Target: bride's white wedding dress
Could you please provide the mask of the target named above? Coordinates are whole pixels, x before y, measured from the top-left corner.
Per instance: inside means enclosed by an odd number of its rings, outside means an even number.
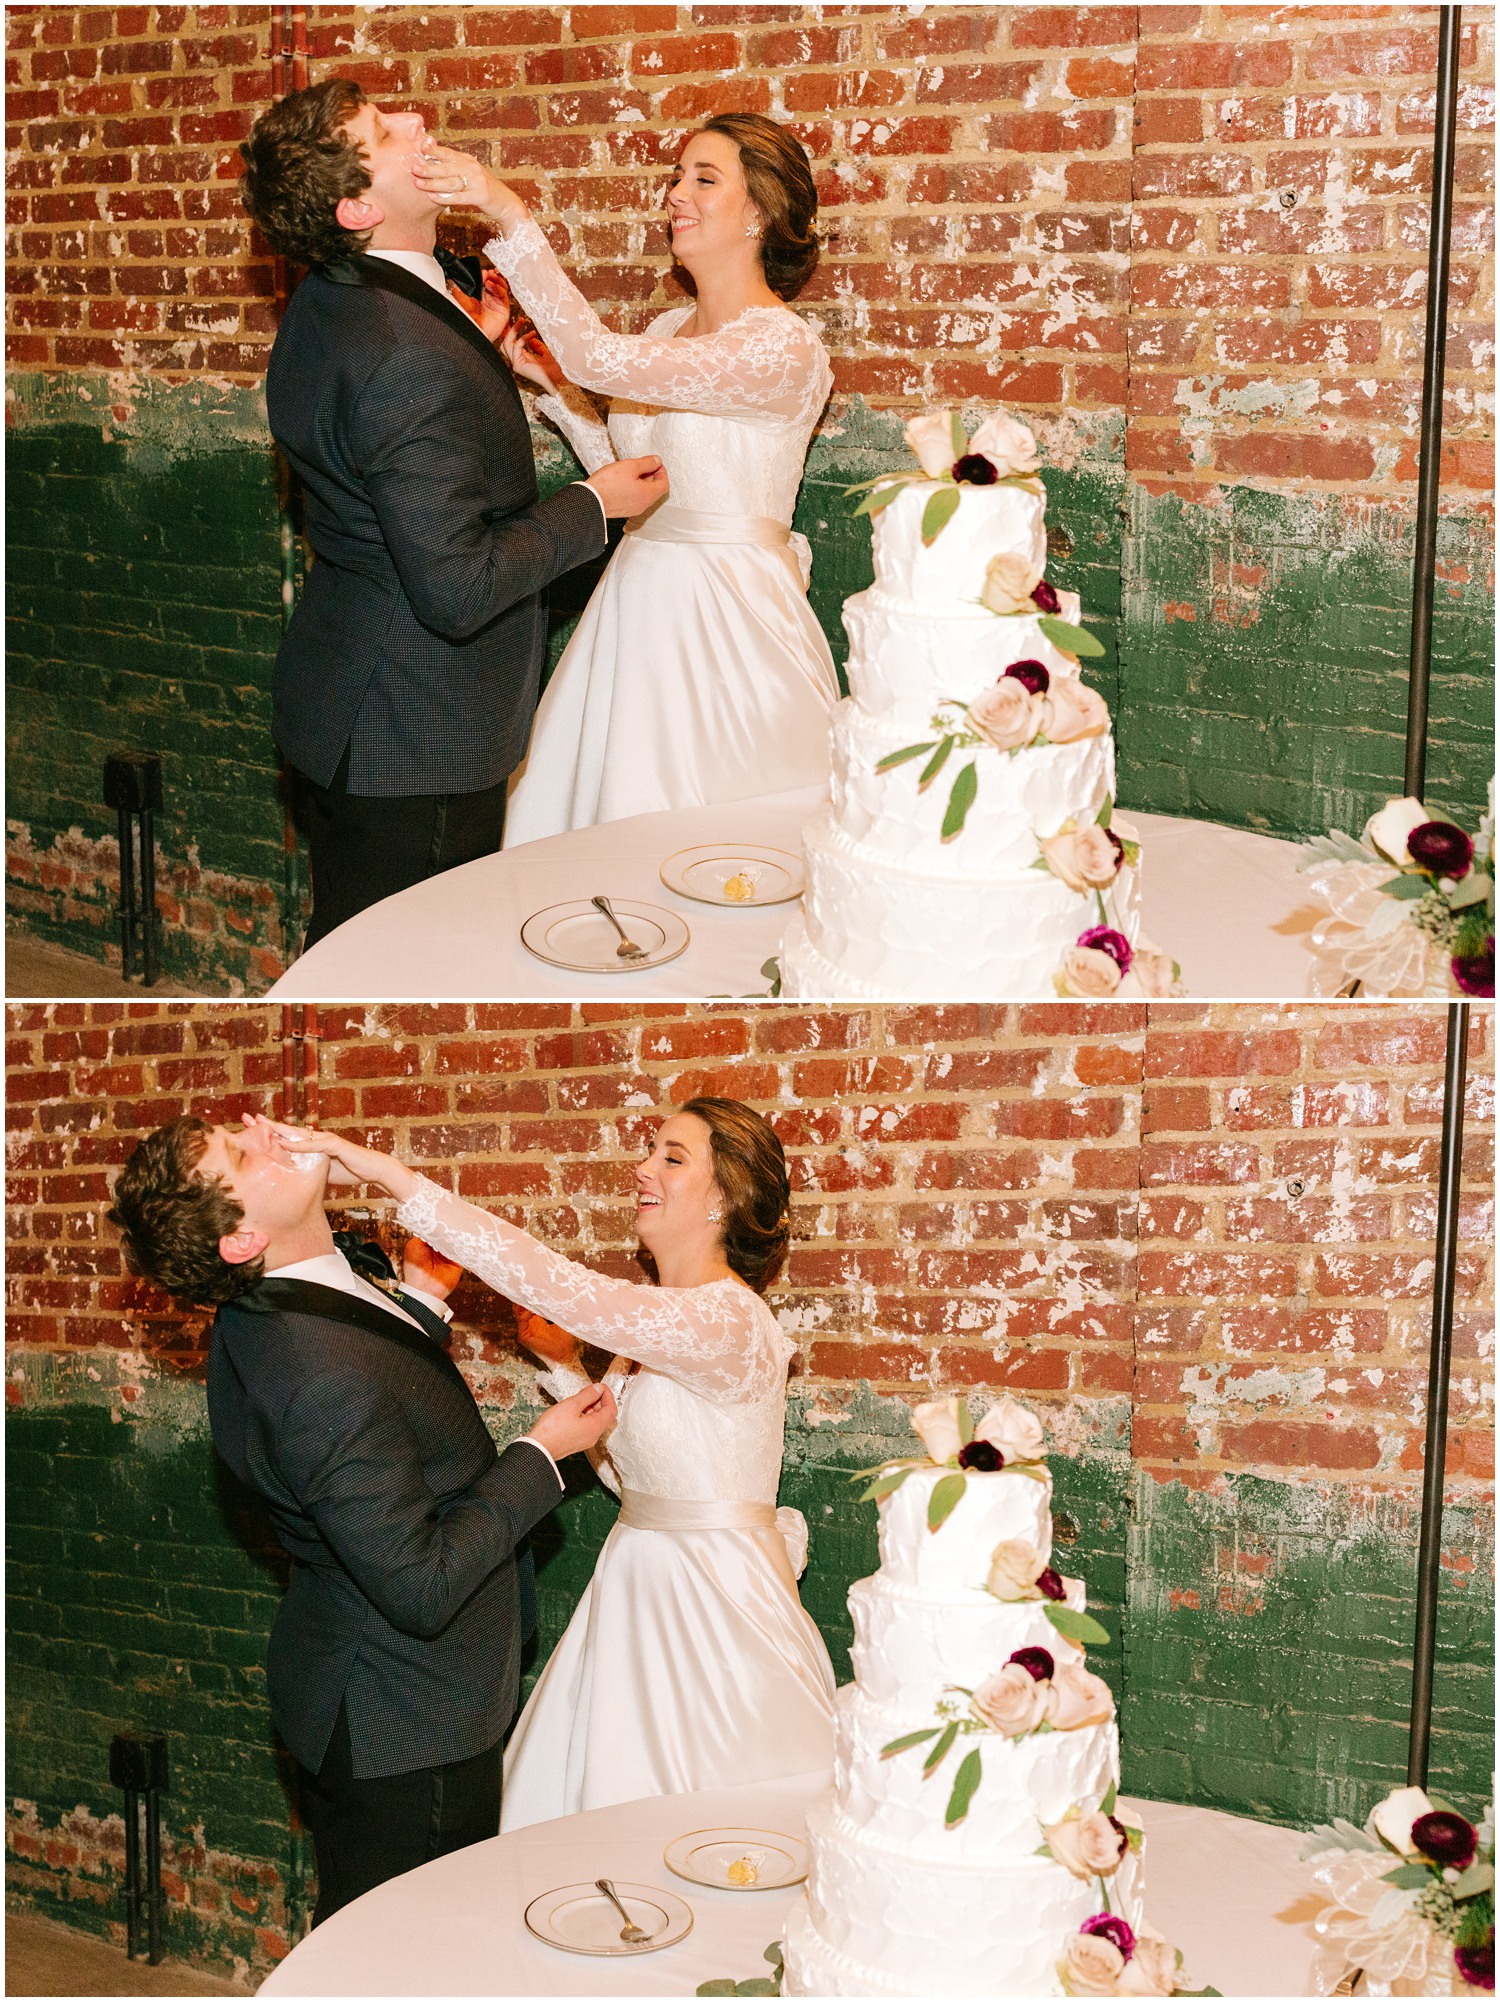
[[[564,430],[590,472],[613,456],[660,455],[670,476],[670,495],[627,529],[541,699],[527,759],[510,793],[504,846],[639,813],[745,798],[827,782],[828,722],[839,692],[832,656],[806,596],[811,552],[790,527],[809,440],[832,384],[827,356],[817,332],[787,307],[753,307],[711,337],[673,338],[695,308],[678,306],[657,317],[645,335],[628,337],[608,331],[560,267],[539,227],[529,219],[485,248],[543,334],[571,382],[614,398],[607,428],[579,413],[585,399],[542,398],[540,407]]]
[[[781,1466],[787,1365],[794,1348],[762,1299],[734,1278],[686,1289],[656,1288],[608,1278],[550,1251],[526,1233],[426,1182],[399,1208],[397,1220],[497,1290],[616,1356],[609,1373],[621,1413],[596,1466],[622,1497],[621,1515],[601,1551],[592,1580],[522,1713],[505,1757],[502,1830],[627,1800],[782,1777],[831,1766],[833,1674],[827,1651],[795,1588],[807,1541],[801,1516],[774,1505]],[[583,1376],[555,1367],[540,1380],[558,1396],[583,1387]]]

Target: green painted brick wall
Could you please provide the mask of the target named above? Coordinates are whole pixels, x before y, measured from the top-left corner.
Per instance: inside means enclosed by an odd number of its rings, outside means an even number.
[[[116,409],[106,377],[14,377],[7,444],[9,799],[12,914],[43,935],[101,956],[114,937],[112,820],[99,799],[102,759],[115,748],[163,753],[169,805],[159,824],[165,887],[178,903],[164,943],[164,971],[186,981],[263,990],[301,918],[302,871],[287,879],[280,791],[268,727],[270,674],[280,627],[274,467],[257,392],[145,381]],[[1337,824],[1354,830],[1401,780],[1410,584],[1409,520],[1404,508],[1335,496],[1224,488],[1213,506],[1155,495],[1124,473],[1123,425],[1109,418],[1041,421],[1053,527],[1071,547],[1050,574],[1079,593],[1107,654],[1087,671],[1116,714],[1121,799],[1131,806],[1302,837]],[[1479,509],[1443,518],[1428,787],[1434,805],[1473,823],[1493,764],[1492,523]],[[812,602],[841,664],[847,648],[838,610],[871,576],[867,522],[851,518],[844,486],[906,460],[898,419],[854,401],[827,421],[811,452],[795,521],[815,546]],[[554,661],[594,580],[581,570],[554,591],[551,653]],[[563,445],[538,434],[544,491],[577,472]]]
[[[265,1701],[263,1655],[283,1568],[258,1511],[216,1468],[197,1385],[133,1380],[97,1352],[85,1357],[18,1356],[12,1374],[24,1401],[7,1416],[7,1721],[12,1893],[28,1907],[102,1930],[119,1915],[116,1874],[46,1849],[48,1838],[119,1812],[106,1778],[109,1738],[125,1727],[167,1731],[173,1780],[164,1808],[169,1876],[214,1874],[233,1892],[216,1911],[170,1907],[172,1948],[255,1969],[269,1965],[266,1938],[286,1929],[286,1886],[298,1862]],[[1105,1401],[1053,1456],[1064,1569],[1081,1576],[1113,1640],[1094,1657],[1118,1697],[1126,1790],[1302,1825],[1340,1813],[1357,1818],[1404,1773],[1416,1533],[1411,1507],[1333,1487],[1239,1478],[1210,1493],[1154,1481],[1130,1463],[1127,1405]],[[857,1502],[849,1470],[911,1448],[903,1408],[859,1388],[797,1390],[789,1411],[783,1501],[805,1511],[811,1535],[803,1599],[826,1636],[840,1681],[849,1678],[847,1587],[876,1566],[874,1510]],[[1475,1809],[1489,1789],[1493,1706],[1493,1531],[1488,1519],[1459,1508],[1447,1514],[1434,1725],[1433,1783]],[[567,1622],[615,1515],[611,1499],[593,1485],[564,1504],[538,1536],[540,1629],[528,1686]],[[530,1408],[519,1400],[497,1432],[520,1430]]]

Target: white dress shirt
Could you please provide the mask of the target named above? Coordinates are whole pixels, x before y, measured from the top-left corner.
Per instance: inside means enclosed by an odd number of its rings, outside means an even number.
[[[363,254],[396,264],[432,287],[460,312],[465,309],[456,306],[449,289],[448,281],[435,257],[430,253],[410,250],[370,249]],[[601,495],[584,480],[575,483],[583,486],[597,499],[608,527],[608,514]]]
[[[342,1292],[381,1308],[430,1339],[426,1330],[390,1296],[354,1270],[342,1252],[336,1250],[276,1268],[265,1275],[270,1278],[300,1280]],[[424,1305],[446,1321],[451,1320],[452,1311],[445,1302],[414,1286],[408,1290],[421,1293]],[[543,1443],[528,1434],[520,1441],[531,1445],[548,1459],[561,1488],[563,1483],[555,1458]],[[395,253],[403,258],[417,253]]]

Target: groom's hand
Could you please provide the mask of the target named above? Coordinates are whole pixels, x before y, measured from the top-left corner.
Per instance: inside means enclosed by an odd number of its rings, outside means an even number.
[[[529,1436],[545,1447],[556,1461],[590,1447],[614,1424],[617,1414],[615,1400],[608,1387],[602,1383],[592,1385],[555,1405],[541,1417],[531,1429]]]
[[[591,474],[585,483],[599,495],[608,516],[632,517],[644,511],[666,495],[669,489],[668,475],[661,459],[653,454],[643,457],[616,461]]]

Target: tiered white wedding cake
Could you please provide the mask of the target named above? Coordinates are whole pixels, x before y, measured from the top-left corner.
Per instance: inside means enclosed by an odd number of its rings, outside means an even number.
[[[1045,499],[1030,431],[998,412],[968,441],[956,419],[943,412],[913,420],[906,433],[924,473],[879,476],[859,508],[873,515],[875,584],[845,602],[850,696],[833,713],[831,806],[804,831],[808,883],[779,955],[783,992],[800,997],[1012,998],[1170,992],[1175,966],[1140,938],[1139,845],[1133,830],[1114,816],[1114,749],[1106,703],[1080,679],[1078,657],[1104,651],[1078,624],[1079,601],[1045,582]]]
[[[856,1681],[837,1693],[833,1789],[810,1810],[807,1894],[792,1910],[784,1940],[785,1994],[810,1996],[1108,1993],[1171,1994],[1178,1955],[1142,1927],[1142,1835],[1117,1813],[1118,1740],[1109,1688],[1086,1668],[1081,1640],[1106,1636],[1084,1612],[1084,1586],[1051,1570],[1051,1486],[1035,1416],[1006,1398],[973,1429],[966,1405],[953,1399],[918,1407],[915,1418],[932,1460],[895,1464],[878,1478],[880,1570],[850,1588]]]

